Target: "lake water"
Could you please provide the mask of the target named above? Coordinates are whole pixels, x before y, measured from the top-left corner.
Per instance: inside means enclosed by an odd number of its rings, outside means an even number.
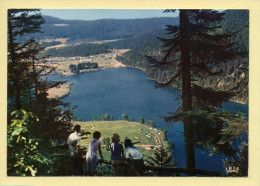
[[[158,88],[154,89],[155,81],[149,80],[146,74],[140,70],[132,68],[114,68],[86,73],[68,77],[53,75],[50,77],[55,80],[67,80],[73,83],[70,95],[62,99],[79,107],[74,112],[77,118],[80,118],[84,121],[94,120],[94,116],[101,116],[107,113],[114,116],[116,120],[122,118],[122,114],[127,114],[131,121],[133,117],[137,122],[139,117],[143,117],[147,120],[151,120],[155,122],[157,128],[166,128],[168,131],[168,139],[172,140],[175,146],[174,153],[174,160],[177,164],[177,167],[186,167],[185,158],[184,140],[182,135],[183,125],[175,124],[171,127],[167,129],[167,124],[157,116],[167,116],[169,112],[175,111],[179,105],[179,100],[176,100],[179,94],[179,90],[175,89],[171,90]],[[224,174],[225,172],[222,161],[223,155],[217,155],[211,156],[207,153],[196,150],[196,167],[199,169],[203,169],[221,172]],[[231,111],[248,113],[248,105],[231,102],[227,102],[223,104],[223,109]]]

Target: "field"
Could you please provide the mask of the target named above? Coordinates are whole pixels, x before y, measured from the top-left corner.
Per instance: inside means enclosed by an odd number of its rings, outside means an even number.
[[[65,96],[69,94],[70,92],[71,87],[72,83],[71,82],[68,82],[64,83],[60,85],[57,87],[50,88],[47,92],[49,94],[48,97],[49,98],[60,98]]]
[[[70,38],[57,38],[55,39],[43,39],[39,41],[42,42],[47,42],[58,41],[62,43],[63,44],[65,44],[68,40]]]
[[[82,136],[81,142],[81,146],[84,146],[88,148],[88,145],[94,131],[100,131],[101,133],[101,140],[100,138],[101,142],[103,138],[110,137],[110,141],[113,134],[113,133],[117,133],[119,134],[121,138],[121,142],[124,142],[125,137],[126,137],[132,140],[132,142],[141,142],[135,145],[139,150],[140,150],[143,155],[145,160],[148,156],[152,155],[152,150],[150,149],[145,148],[145,147],[150,146],[156,147],[156,146],[161,144],[166,145],[166,141],[164,141],[164,135],[162,131],[155,129],[149,127],[140,123],[136,122],[131,122],[120,120],[118,121],[101,121],[79,122],[74,122],[74,124],[78,124],[81,125],[82,131],[86,132],[90,132],[91,134],[84,136]],[[104,158],[105,159],[110,159],[110,151],[107,151],[104,144],[102,144],[102,150]]]
[[[99,69],[116,68],[120,67],[124,67],[125,65],[116,60],[116,56],[120,56],[124,53],[130,50],[126,49],[122,49],[118,50],[116,49],[114,49],[110,51],[112,52],[111,53],[105,54],[94,55],[91,57],[83,57],[84,59],[88,59],[88,61],[98,63],[98,69],[95,69],[81,70],[81,72],[85,72],[94,71]],[[77,65],[80,63],[85,63],[86,61],[81,62],[80,58],[82,58],[78,56],[76,57],[51,57],[46,59],[48,65],[56,68],[56,73],[66,76],[69,76],[74,75],[69,68],[70,64]],[[79,58],[80,59],[75,59],[75,58]]]

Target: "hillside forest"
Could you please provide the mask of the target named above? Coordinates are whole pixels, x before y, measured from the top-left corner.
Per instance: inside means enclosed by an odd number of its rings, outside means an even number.
[[[196,148],[213,155],[218,154],[225,155],[229,159],[223,159],[223,167],[237,166],[240,171],[236,174],[231,173],[224,176],[248,176],[248,116],[242,113],[235,113],[221,110],[223,102],[232,101],[248,104],[249,54],[249,10],[227,10],[220,12],[213,10],[199,9],[195,10],[179,10],[178,17],[173,17],[138,19],[105,19],[93,21],[73,20],[64,20],[48,16],[42,16],[39,9],[8,9],[8,98],[7,112],[8,116],[7,127],[7,176],[64,176],[63,167],[65,161],[53,156],[53,150],[59,146],[64,146],[75,124],[80,123],[84,126],[93,127],[93,123],[83,123],[73,114],[76,107],[56,97],[48,98],[48,90],[62,85],[66,81],[54,81],[47,77],[55,72],[55,67],[45,61],[50,57],[63,58],[82,56],[87,57],[95,55],[111,53],[114,49],[129,49],[124,53],[116,55],[116,61],[130,67],[141,69],[152,79],[156,81],[155,88],[176,88],[180,90],[178,110],[169,110],[169,115],[159,117],[167,124],[176,123],[183,125],[183,134],[186,163],[185,176],[196,176]],[[158,174],[149,170],[145,171],[145,176],[174,176],[166,170],[175,168],[173,148],[175,142],[167,142],[167,129],[156,129],[155,122],[140,117],[137,122],[131,121],[126,113],[116,121],[107,114],[95,118],[96,125],[105,130],[110,130],[121,123],[135,126],[141,135],[153,133],[159,146],[152,151],[151,162],[145,160],[145,168],[156,169],[167,168]],[[99,69],[99,63],[94,61],[77,64],[70,64],[69,69],[79,76],[80,69]],[[114,175],[109,160],[107,165],[101,165],[98,176],[109,176]],[[172,14],[176,9],[165,9],[165,13]],[[82,131],[82,136],[89,138],[87,131]],[[125,134],[129,126],[121,129]],[[104,138],[103,142],[108,143],[109,139]],[[223,176],[215,171],[214,175]],[[206,175],[213,175],[206,171]],[[108,122],[113,127],[107,126]]]

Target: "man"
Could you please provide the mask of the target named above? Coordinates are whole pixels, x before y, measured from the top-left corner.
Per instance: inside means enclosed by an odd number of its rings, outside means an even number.
[[[81,128],[81,126],[79,125],[75,125],[73,131],[74,132],[70,134],[67,141],[68,144],[69,154],[73,159],[73,169],[72,174],[77,175],[83,175],[83,162],[84,162],[82,158],[82,149],[80,149],[80,139],[81,139],[79,135]]]
[[[129,172],[128,170],[128,175],[133,175],[138,176],[143,175],[143,171],[142,168],[144,164],[143,157],[139,150],[135,147],[133,145],[130,139],[126,139],[125,142],[125,152],[126,162],[131,165]]]
[[[75,125],[73,131],[74,132],[70,134],[67,142],[68,144],[69,150],[69,154],[72,156],[80,154],[80,139],[81,139],[79,135],[80,129],[81,131],[81,126],[79,125]]]

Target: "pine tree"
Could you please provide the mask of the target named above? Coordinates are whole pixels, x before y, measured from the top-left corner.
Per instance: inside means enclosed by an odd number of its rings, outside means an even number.
[[[28,83],[27,74],[32,63],[28,59],[32,53],[37,53],[37,51],[33,51],[26,49],[31,46],[35,43],[35,39],[30,39],[23,43],[18,42],[17,39],[21,38],[22,36],[35,33],[40,31],[40,25],[45,22],[42,17],[38,14],[30,14],[30,12],[34,12],[38,10],[27,10],[9,9],[8,12],[8,84],[8,100],[15,102],[15,107],[18,111],[22,106],[22,98],[25,93],[22,89]],[[10,101],[9,105],[13,104]]]
[[[70,122],[74,117],[72,110],[68,109],[61,109],[61,106],[68,108],[69,104],[56,99],[48,99],[47,90],[64,82],[54,82],[47,79],[46,76],[55,70],[54,69],[44,64],[44,58],[37,58],[38,54],[45,49],[30,35],[41,31],[40,30],[40,26],[45,22],[37,9],[9,9],[8,12],[8,108],[9,114],[15,110],[23,109],[30,112],[30,111],[37,115],[40,119],[40,123],[38,127],[35,127],[34,132],[39,137],[48,140],[64,140],[67,136],[71,126]]]
[[[28,128],[31,140],[35,140],[39,142],[39,156],[50,156],[48,149],[53,141],[62,141],[66,140],[71,129],[71,122],[74,118],[73,110],[70,108],[70,104],[54,98],[49,100],[47,90],[64,82],[56,82],[48,80],[47,75],[51,73],[54,69],[44,64],[44,58],[38,58],[38,54],[44,49],[31,35],[40,31],[40,26],[45,22],[37,9],[9,9],[8,12],[8,127],[15,119],[11,113],[21,110],[26,113],[30,113],[38,118],[37,122],[30,122],[31,124]],[[37,169],[39,174],[43,173],[45,171]],[[11,165],[12,161],[7,163]],[[12,138],[12,135],[8,137]]]
[[[158,147],[153,150],[153,155],[149,158],[152,160],[149,164],[153,165],[154,166],[162,166],[171,165],[172,163],[172,158],[173,158],[171,153],[169,152],[167,148],[163,146],[160,146]]]
[[[235,95],[230,91],[221,91],[206,87],[201,86],[199,82],[202,78],[206,79],[210,77],[214,77],[221,74],[221,71],[217,71],[213,67],[222,65],[237,58],[240,54],[229,39],[235,34],[231,33],[216,34],[216,30],[221,28],[218,24],[223,18],[224,13],[212,10],[187,10],[181,9],[179,14],[180,24],[176,26],[167,25],[167,30],[170,38],[159,38],[163,43],[164,50],[162,51],[162,55],[155,57],[147,57],[154,67],[164,69],[166,68],[173,69],[175,73],[170,77],[166,83],[157,83],[156,87],[166,87],[174,84],[182,90],[180,96],[182,103],[178,110],[172,113],[172,116],[163,117],[166,122],[183,122],[184,126],[184,134],[186,157],[186,164],[187,168],[196,168],[195,161],[195,146],[205,149],[209,149],[215,152],[224,153],[230,155],[234,154],[235,152],[231,145],[231,141],[225,141],[225,144],[220,145],[219,142],[221,138],[221,131],[230,118],[230,114],[226,114],[219,111],[222,102],[227,101]],[[166,12],[172,12],[176,10],[166,10]]]
[[[124,120],[128,121],[129,119],[127,114],[122,114],[122,116],[123,120]]]

